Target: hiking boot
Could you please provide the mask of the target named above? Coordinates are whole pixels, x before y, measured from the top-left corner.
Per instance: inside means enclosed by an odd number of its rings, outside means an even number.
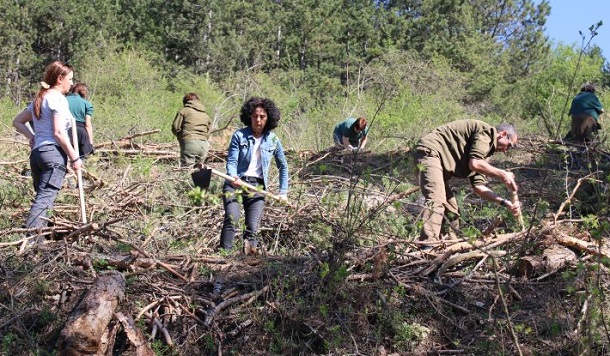
[[[256,244],[251,242],[248,240],[244,240],[244,245],[243,250],[244,248],[244,254],[247,255],[252,254],[250,255],[255,255],[258,253]]]

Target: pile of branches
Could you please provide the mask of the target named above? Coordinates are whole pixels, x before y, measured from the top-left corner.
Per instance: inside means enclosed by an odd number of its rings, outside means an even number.
[[[381,305],[380,313],[401,309],[414,300],[424,310],[432,310],[429,319],[438,321],[439,334],[422,339],[411,351],[451,352],[455,354],[472,352],[465,341],[462,346],[449,342],[455,335],[472,343],[481,338],[481,314],[489,325],[503,319],[510,333],[504,342],[510,353],[524,354],[537,347],[534,340],[523,340],[515,325],[521,318],[519,311],[511,309],[511,303],[531,301],[537,290],[555,290],[566,283],[558,277],[562,271],[578,263],[599,261],[610,257],[608,246],[603,241],[567,227],[574,219],[565,219],[564,210],[580,187],[552,214],[510,233],[496,233],[503,221],[495,221],[480,237],[440,241],[433,249],[422,250],[419,242],[383,236],[364,246],[354,244],[339,255],[331,249],[320,249],[300,237],[314,223],[340,224],[341,211],[331,211],[321,201],[328,187],[352,187],[353,168],[346,177],[338,173],[321,179],[316,165],[339,161],[338,170],[368,162],[370,153],[327,152],[303,155],[303,163],[295,170],[293,184],[307,185],[291,208],[269,201],[264,214],[262,237],[265,247],[260,255],[252,256],[216,251],[223,214],[222,206],[208,201],[199,206],[184,206],[159,194],[168,180],[184,191],[193,188],[188,172],[177,168],[145,181],[133,181],[126,172],[112,181],[86,173],[90,224],[79,223],[75,192],[61,192],[68,197],[59,204],[49,227],[34,231],[11,227],[0,231],[0,290],[0,334],[18,335],[33,350],[38,348],[57,349],[62,355],[74,352],[107,354],[130,351],[144,355],[158,353],[159,343],[184,354],[236,349],[251,350],[252,345],[267,345],[265,318],[279,318],[292,324],[291,328],[304,344],[285,352],[307,347],[312,352],[324,352],[323,341],[331,338],[338,316],[315,313],[320,290],[326,285],[337,287],[336,280],[320,271],[338,266],[348,272],[339,288],[358,292],[352,303],[367,303],[366,309]],[[375,196],[368,212],[378,212],[418,192],[416,187],[396,194],[362,189]],[[363,322],[356,316],[344,326],[360,340],[354,348],[382,354],[384,346],[351,323]],[[574,305],[574,329],[569,333],[573,342],[585,327],[586,307]],[[313,314],[298,317],[300,306],[281,296],[282,288],[311,302],[307,310]],[[156,156],[159,150],[139,144],[139,154]],[[112,153],[97,149],[103,161],[126,147],[117,146]],[[410,300],[404,301],[396,296],[392,286],[404,289]],[[12,213],[16,220],[23,220],[27,207]],[[285,276],[294,276],[293,284],[282,287],[277,280],[290,280]],[[168,211],[159,218],[150,222],[151,212]],[[9,168],[6,174],[18,176],[19,169]],[[43,320],[47,313],[57,316],[54,321]],[[382,175],[385,162],[373,168]],[[553,350],[566,350],[571,340]],[[402,159],[404,151],[387,156]],[[364,226],[359,234],[375,233]],[[365,218],[378,218],[378,213],[370,213]],[[342,352],[354,352],[344,344]],[[222,165],[222,158],[210,162]],[[384,348],[392,348],[391,338]],[[44,236],[44,243],[33,243]]]

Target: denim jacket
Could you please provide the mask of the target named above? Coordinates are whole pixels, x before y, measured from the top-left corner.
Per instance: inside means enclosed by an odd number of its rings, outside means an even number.
[[[227,162],[226,166],[227,174],[233,177],[241,177],[247,171],[252,155],[252,148],[254,144],[254,139],[253,132],[249,126],[235,131],[229,144]],[[287,163],[280,140],[274,133],[268,131],[263,134],[261,145],[261,160],[265,190],[269,185],[269,177],[268,173],[272,155],[275,159],[276,165],[279,171],[279,193],[283,195],[287,194],[288,188],[288,167]]]

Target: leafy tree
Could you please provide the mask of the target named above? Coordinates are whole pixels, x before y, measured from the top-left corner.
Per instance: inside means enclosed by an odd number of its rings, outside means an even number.
[[[413,49],[429,59],[439,54],[448,59],[454,68],[470,77],[469,89],[474,99],[480,100],[491,91],[499,79],[510,81],[517,77],[532,74],[549,51],[543,31],[550,8],[546,0],[536,4],[530,0],[483,0],[474,2],[462,0],[427,0],[397,1],[381,2],[387,9],[392,10],[404,17],[406,22],[401,34],[409,40],[402,43],[404,49]]]
[[[5,96],[10,97],[21,106],[21,102],[29,99],[24,100],[23,95],[27,94],[28,83],[38,62],[32,47],[35,36],[31,19],[25,5],[26,1],[4,1],[0,3],[0,45],[3,49],[0,52],[0,65],[2,77],[4,78],[2,92],[1,96]]]
[[[605,60],[600,55],[599,51],[586,52],[581,58],[579,67],[579,51],[576,47],[559,44],[553,51],[548,63],[540,72],[530,77],[521,79],[513,86],[504,87],[508,92],[499,92],[497,96],[502,101],[500,105],[505,112],[514,111],[521,117],[530,119],[537,123],[541,131],[552,136],[556,136],[566,132],[568,120],[561,120],[562,117],[567,117],[570,100],[577,92],[582,84],[589,82],[601,83],[603,76],[601,69]],[[572,82],[576,83],[576,87],[572,87]]]
[[[282,65],[295,66],[302,70],[312,67],[318,70],[323,70],[328,68],[324,62],[330,58],[337,59],[333,56],[337,45],[333,34],[337,33],[339,20],[339,14],[343,4],[341,0],[305,0],[301,1],[281,1],[282,15],[281,22],[286,30],[285,39],[282,43]],[[327,61],[332,67],[338,64],[333,61]]]

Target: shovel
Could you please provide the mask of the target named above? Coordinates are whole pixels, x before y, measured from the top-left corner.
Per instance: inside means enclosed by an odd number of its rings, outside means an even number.
[[[202,166],[199,170],[194,172],[191,174],[194,184],[202,189],[207,190],[210,184],[212,174],[216,175],[225,179],[229,181],[234,181],[235,178],[221,172],[212,168],[206,166]],[[252,185],[242,181],[240,186],[245,188],[249,191],[255,193],[259,193],[283,203],[287,203],[279,196],[273,194],[269,192],[256,187]]]

